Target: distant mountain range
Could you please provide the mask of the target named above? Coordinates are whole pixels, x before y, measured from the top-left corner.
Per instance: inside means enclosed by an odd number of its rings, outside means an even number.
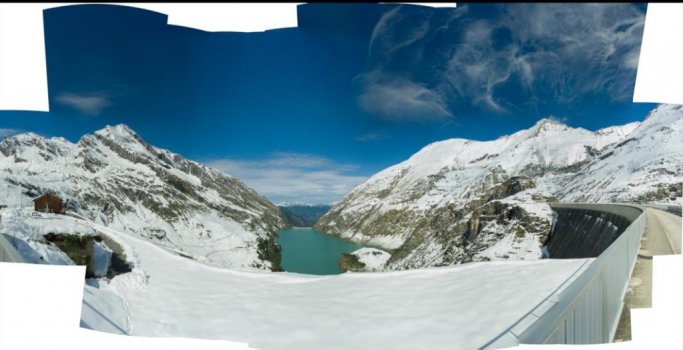
[[[284,205],[280,204],[279,207],[289,226],[298,227],[310,227],[332,207],[330,205],[310,204],[302,204]]]
[[[660,105],[641,122],[606,128],[593,132],[580,128],[572,128],[553,119],[543,119],[530,128],[492,141],[453,139],[430,144],[405,161],[381,171],[353,190],[314,225],[317,230],[383,249],[391,254],[384,268],[389,270],[443,265],[485,260],[538,258],[551,223],[551,212],[547,201],[621,202],[638,201],[681,201],[683,180],[683,106]]]

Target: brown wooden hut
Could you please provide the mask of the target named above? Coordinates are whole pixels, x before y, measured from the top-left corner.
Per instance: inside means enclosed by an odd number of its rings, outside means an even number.
[[[63,203],[62,199],[55,195],[50,193],[46,193],[38,197],[33,200],[34,204],[34,208],[36,212],[50,213],[54,213],[59,214],[63,213]]]

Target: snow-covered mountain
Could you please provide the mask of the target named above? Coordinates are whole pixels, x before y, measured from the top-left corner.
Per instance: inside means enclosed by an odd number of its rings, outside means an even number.
[[[385,267],[391,269],[446,265],[479,260],[538,257],[551,223],[551,211],[546,201],[626,201],[680,199],[683,179],[683,111],[681,106],[661,105],[650,113],[644,122],[606,128],[594,132],[579,128],[572,128],[552,119],[543,119],[529,129],[490,141],[453,139],[430,144],[405,161],[381,171],[356,188],[316,223],[315,229],[384,249],[392,254]]]
[[[54,192],[65,200],[69,211],[88,220],[141,238],[183,255],[217,266],[250,269],[278,269],[280,256],[276,240],[277,231],[285,225],[285,221],[277,207],[235,178],[219,171],[186,159],[169,151],[152,146],[125,125],[116,125],[84,136],[75,144],[63,138],[45,138],[32,133],[21,134],[6,138],[0,144],[0,194],[6,206],[32,206],[31,199],[45,192]]]
[[[683,106],[663,105],[652,111],[640,126],[617,142],[603,149],[597,159],[584,168],[579,175],[575,176],[557,193],[563,201],[608,201],[612,202],[631,201],[643,202],[681,200],[681,188],[683,181]]]

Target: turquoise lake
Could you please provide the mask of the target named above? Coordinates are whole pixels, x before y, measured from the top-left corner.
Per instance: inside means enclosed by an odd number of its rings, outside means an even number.
[[[336,263],[342,253],[348,253],[363,247],[362,245],[333,236],[316,231],[311,228],[293,228],[280,231],[278,241],[281,247],[281,265],[284,271],[308,274],[323,275],[339,274],[343,272],[337,267]]]

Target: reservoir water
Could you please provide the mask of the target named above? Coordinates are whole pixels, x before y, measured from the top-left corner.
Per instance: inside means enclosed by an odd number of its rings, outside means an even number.
[[[288,272],[323,275],[339,274],[343,272],[337,267],[336,263],[342,253],[348,253],[364,247],[362,245],[333,236],[316,231],[311,228],[291,228],[280,231],[278,241],[281,247],[281,265],[284,270]]]

